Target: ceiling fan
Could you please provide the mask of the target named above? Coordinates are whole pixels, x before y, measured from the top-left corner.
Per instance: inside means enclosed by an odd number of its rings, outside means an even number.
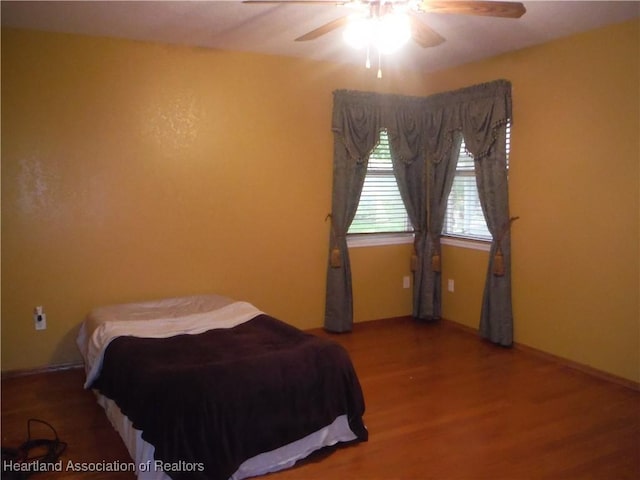
[[[389,17],[396,13],[405,13],[408,23],[408,30],[407,34],[415,43],[424,48],[436,46],[446,41],[442,36],[419,20],[416,14],[425,13],[459,14],[509,18],[520,18],[527,10],[521,2],[506,1],[444,0],[440,1],[422,0],[277,0],[244,0],[243,3],[254,4],[296,4],[345,6],[359,12],[368,19],[381,19]],[[347,26],[352,19],[351,15],[345,15],[327,23],[295,39],[295,41],[310,41],[339,28]]]

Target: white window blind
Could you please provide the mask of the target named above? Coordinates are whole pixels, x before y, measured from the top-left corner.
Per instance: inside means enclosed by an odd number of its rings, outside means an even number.
[[[480,202],[476,182],[474,160],[471,154],[467,151],[463,140],[461,146],[455,175],[451,191],[449,195],[443,231],[443,235],[479,240],[491,240],[492,236],[488,230]],[[509,160],[510,144],[510,125],[507,125],[506,136],[507,169]]]
[[[355,217],[348,231],[349,234],[375,233],[397,233],[413,231],[397,185],[393,170],[387,131],[381,129],[379,142],[370,155],[365,180],[358,207]]]

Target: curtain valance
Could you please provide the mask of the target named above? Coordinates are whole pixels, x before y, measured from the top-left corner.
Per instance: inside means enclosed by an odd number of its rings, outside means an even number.
[[[511,117],[511,84],[504,79],[425,97],[417,97],[346,90],[335,90],[332,129],[342,141],[350,156],[359,161],[363,161],[375,146],[380,128],[387,128],[400,160],[410,163],[426,155],[434,162],[439,163],[452,144],[454,132],[461,131],[465,137],[466,146],[476,159],[486,157],[495,141],[498,128],[505,125]]]

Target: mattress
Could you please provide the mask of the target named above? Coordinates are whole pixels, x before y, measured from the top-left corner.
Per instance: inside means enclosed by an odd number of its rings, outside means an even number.
[[[132,304],[116,305],[98,308],[91,312],[81,327],[77,341],[85,362],[86,388],[98,386],[97,397],[113,426],[118,431],[135,462],[138,478],[146,480],[165,480],[169,478],[228,478],[207,475],[200,476],[182,472],[166,472],[161,468],[153,468],[159,451],[148,439],[160,447],[160,457],[167,459],[167,445],[158,444],[158,435],[151,435],[151,424],[155,430],[158,421],[141,428],[145,415],[131,406],[132,401],[117,397],[108,378],[123,376],[136,361],[126,360],[119,364],[110,358],[120,350],[139,352],[138,339],[167,339],[160,342],[142,341],[142,345],[149,345],[154,349],[159,343],[187,345],[199,338],[218,338],[213,351],[224,350],[227,340],[220,342],[224,333],[226,339],[243,339],[258,326],[280,329],[294,335],[293,328],[266,315],[250,304],[215,295],[203,295]],[[354,401],[350,397],[346,403],[358,406],[336,415],[334,409],[322,424],[312,430],[297,429],[287,425],[289,438],[296,434],[295,439],[277,445],[272,442],[263,444],[276,447],[245,457],[235,470],[229,470],[229,478],[237,480],[286,468],[320,448],[342,442],[366,440],[367,434],[360,417],[364,410],[364,400]],[[358,400],[362,394],[356,377],[349,388],[356,391],[353,397]],[[269,350],[273,340],[268,340],[259,348]],[[191,376],[190,371],[180,370],[177,377]],[[210,434],[208,429],[197,433],[198,439]],[[230,350],[242,350],[242,344],[236,343]],[[318,343],[314,339],[303,338],[303,343]],[[218,434],[209,437],[214,444],[219,438]],[[205,365],[204,369],[208,375],[213,370]],[[105,352],[107,352],[107,368],[104,367]],[[321,399],[318,403],[336,403]],[[355,372],[349,372],[345,375],[355,377]],[[127,411],[136,421],[128,417],[123,411]],[[310,371],[311,377],[319,373]],[[247,425],[243,425],[241,430],[247,430]],[[224,442],[220,448],[229,446]],[[137,377],[134,387],[141,377]]]

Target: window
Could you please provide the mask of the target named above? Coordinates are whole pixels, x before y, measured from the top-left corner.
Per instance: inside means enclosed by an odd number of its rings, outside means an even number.
[[[358,207],[353,221],[347,234],[380,233],[401,233],[412,232],[413,230],[401,197],[393,170],[387,131],[383,129],[380,133],[379,142],[370,155],[365,179]]]
[[[488,230],[478,195],[473,156],[467,152],[463,139],[461,146],[455,175],[451,191],[449,195],[443,230],[443,235],[478,240],[491,241],[492,237]],[[506,137],[507,168],[508,168],[510,144],[510,125],[507,123]]]

